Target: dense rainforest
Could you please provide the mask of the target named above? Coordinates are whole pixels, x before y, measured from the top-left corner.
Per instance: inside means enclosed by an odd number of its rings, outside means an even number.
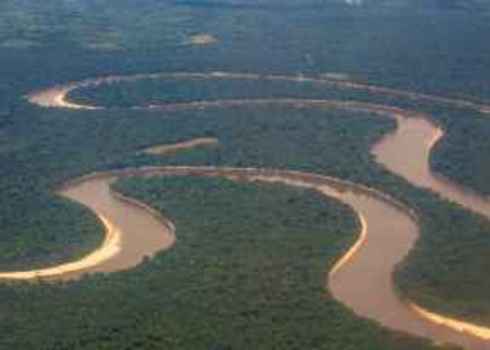
[[[333,299],[324,288],[325,269],[333,264],[341,251],[351,244],[358,229],[358,224],[350,209],[313,192],[276,185],[237,184],[228,180],[179,178],[129,179],[116,185],[116,189],[150,203],[179,226],[177,247],[160,254],[150,263],[129,271],[106,277],[100,275],[60,286],[42,284],[34,288],[30,284],[19,285],[11,296],[13,302],[0,304],[1,313],[9,314],[9,324],[2,325],[3,331],[18,337],[1,337],[0,344],[3,348],[40,349],[275,349],[313,348],[318,349],[436,349],[426,342],[381,329],[373,322],[360,320]],[[2,287],[2,294],[9,289]]]
[[[104,75],[184,71],[222,71],[296,75],[342,74],[349,79],[402,89],[482,101],[490,100],[488,57],[490,48],[482,44],[490,31],[488,6],[482,1],[453,2],[451,7],[439,1],[366,1],[358,6],[336,1],[254,1],[119,1],[117,11],[110,1],[56,1],[8,0],[0,3],[0,239],[0,271],[28,269],[75,259],[98,246],[103,238],[102,226],[88,210],[56,196],[56,188],[65,181],[92,171],[142,165],[173,164],[257,166],[306,170],[356,181],[386,191],[417,210],[421,219],[422,236],[415,249],[395,275],[400,292],[433,310],[490,325],[489,283],[485,273],[489,267],[490,225],[486,220],[411,185],[377,165],[368,152],[369,146],[394,127],[393,122],[364,113],[315,109],[293,109],[270,106],[166,112],[131,110],[128,106],[159,102],[269,96],[352,99],[386,103],[428,112],[449,132],[432,157],[435,170],[482,193],[489,194],[490,119],[472,110],[300,84],[229,81],[143,81],[74,91],[70,98],[99,102],[112,108],[101,111],[75,111],[39,108],[28,104],[24,94],[50,85]],[[184,246],[161,254],[132,271],[106,276],[95,276],[71,283],[1,284],[1,332],[0,347],[7,349],[53,349],[150,348],[181,346],[184,329],[175,329],[174,344],[161,333],[174,320],[194,320],[192,331],[203,325],[194,308],[178,315],[175,303],[197,302],[187,293],[197,287],[170,273],[173,259],[185,259],[191,248]],[[259,222],[273,218],[275,226],[253,229],[276,247],[275,235],[291,237],[304,232],[301,226],[294,232],[287,231],[281,217],[303,207],[301,215],[327,212],[326,218],[318,220],[305,244],[315,250],[319,239],[326,248],[290,274],[292,278],[306,278],[309,284],[274,290],[281,298],[261,320],[278,325],[277,333],[267,339],[282,348],[297,348],[293,338],[282,338],[298,319],[278,324],[274,308],[303,303],[304,320],[313,317],[311,324],[333,328],[315,338],[319,347],[346,349],[362,343],[367,348],[424,348],[414,339],[386,332],[370,322],[358,320],[342,306],[328,298],[319,300],[325,286],[319,277],[357,231],[347,209],[312,193],[298,194],[296,190],[237,185],[215,180],[133,180],[117,187],[143,199],[176,219],[181,237],[205,234],[202,223],[187,215],[200,205],[185,190],[201,193],[212,185],[217,195],[206,199],[217,206],[242,195],[245,202],[227,217],[206,211],[222,230],[214,233],[225,237],[244,221],[243,209]],[[145,147],[204,136],[217,137],[220,145],[163,157],[140,154]],[[240,277],[218,268],[210,258],[208,267],[235,298],[247,298],[230,287],[251,278],[251,288],[275,283],[274,269],[261,278],[250,264]],[[202,333],[188,339],[187,348],[223,349],[242,346],[230,341],[229,329],[216,314],[206,329],[219,328],[221,339]],[[286,199],[287,195],[299,197],[280,212],[268,213],[249,199],[259,195],[265,207]],[[210,46],[193,46],[187,38],[200,33],[211,33],[218,41]],[[263,339],[268,336],[259,322],[235,342]],[[246,310],[220,305],[224,311],[243,313],[234,326],[253,316],[255,298]],[[219,291],[227,297],[211,299],[218,304],[200,305],[210,311],[231,296],[210,282],[206,295]],[[225,254],[222,259],[235,259],[226,240],[222,246],[209,246]],[[274,257],[285,270],[288,245]],[[353,329],[360,330],[353,344],[344,335]],[[155,304],[166,308],[173,319],[155,311]],[[149,198],[146,191],[166,194],[166,198]],[[167,278],[177,279],[181,286],[173,289]],[[309,298],[298,300],[303,288],[308,288]],[[257,259],[263,259],[270,250],[257,250]],[[319,309],[336,316],[331,320],[323,318]],[[184,265],[185,273],[198,274]]]

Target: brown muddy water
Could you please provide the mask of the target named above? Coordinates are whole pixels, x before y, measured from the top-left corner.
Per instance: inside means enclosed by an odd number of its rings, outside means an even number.
[[[450,342],[475,350],[490,349],[490,329],[452,319],[432,312],[399,298],[395,291],[393,273],[395,267],[409,252],[419,235],[416,217],[410,209],[404,207],[386,195],[359,185],[318,175],[294,172],[251,169],[175,168],[146,168],[130,170],[131,175],[159,176],[166,175],[199,176],[222,176],[239,180],[280,182],[294,186],[310,187],[350,205],[360,217],[362,230],[356,243],[331,270],[328,276],[328,287],[335,298],[349,307],[358,315],[375,320],[386,327],[429,338],[437,342]],[[181,104],[185,108],[201,108],[205,106],[280,103],[300,107],[343,108],[368,111],[395,118],[398,126],[394,132],[386,136],[371,149],[377,161],[393,172],[405,178],[415,185],[429,189],[474,211],[490,217],[490,203],[482,197],[432,173],[429,166],[430,150],[443,135],[443,131],[430,121],[428,116],[395,108],[364,103],[315,100],[277,99],[271,100],[218,101]],[[107,240],[99,250],[99,262],[80,267],[77,271],[57,271],[61,278],[77,276],[82,273],[100,271],[110,272],[129,268],[139,263],[143,257],[169,247],[174,241],[172,227],[149,208],[139,203],[131,203],[110,193],[109,184],[118,173],[112,173],[83,180],[65,190],[62,194],[89,207],[104,221],[109,234],[119,239]],[[390,95],[445,103],[458,106],[465,106],[485,111],[487,107],[470,102],[370,86],[347,81],[338,82],[315,78],[279,76],[262,76],[251,74],[214,72],[216,73],[178,73],[143,75],[132,77],[109,77],[61,86],[29,95],[30,102],[46,107],[88,109],[101,107],[79,105],[66,100],[67,93],[78,87],[146,78],[217,79],[260,79],[323,83],[335,86],[366,90]]]
[[[112,193],[109,186],[116,178],[109,176],[91,177],[67,186],[58,193],[63,196],[73,200],[91,209],[98,217],[104,225],[106,230],[106,237],[103,243],[98,249],[79,260],[43,269],[24,271],[0,273],[0,278],[7,279],[25,280],[38,278],[47,279],[76,279],[88,273],[103,272],[113,272],[127,269],[133,267],[142,262],[145,257],[151,257],[158,251],[172,246],[175,240],[173,225],[142,204]]]
[[[398,126],[394,132],[385,136],[381,141],[374,145],[371,151],[378,162],[382,164],[389,170],[403,177],[415,185],[435,192],[446,198],[490,219],[490,199],[483,196],[450,181],[442,176],[431,171],[429,161],[431,150],[440,139],[444,136],[444,132],[427,118],[417,117],[407,118],[400,114],[395,114]]]
[[[358,238],[360,243],[353,254],[346,253],[347,259],[329,273],[327,286],[335,298],[351,308],[357,314],[377,321],[386,327],[433,339],[439,342],[451,342],[473,349],[488,349],[488,343],[484,338],[460,332],[449,325],[441,325],[425,317],[408,302],[402,301],[395,292],[393,281],[393,269],[406,255],[412,247],[419,234],[418,227],[411,211],[384,194],[365,187],[329,177],[300,172],[256,169],[245,169],[198,167],[166,167],[164,168],[142,168],[86,180],[72,188],[65,194],[88,206],[96,212],[114,221],[116,226],[120,227],[122,236],[137,244],[135,251],[123,249],[115,257],[101,264],[87,269],[91,271],[115,271],[127,268],[138,264],[149,248],[153,252],[168,247],[169,241],[152,242],[139,238],[143,231],[146,237],[165,237],[165,230],[160,221],[144,209],[122,201],[108,191],[108,186],[113,176],[139,175],[144,176],[217,176],[239,181],[279,182],[288,185],[316,189],[327,196],[335,198],[352,207],[362,220],[364,233]],[[445,323],[458,321],[442,318]]]

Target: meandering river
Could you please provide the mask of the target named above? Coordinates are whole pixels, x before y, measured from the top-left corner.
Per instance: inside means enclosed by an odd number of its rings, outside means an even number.
[[[34,271],[0,273],[0,278],[30,279],[36,277],[59,278],[75,278],[85,273],[99,271],[110,272],[129,268],[141,262],[144,257],[171,246],[175,239],[173,225],[143,204],[111,192],[110,185],[115,178],[132,175],[151,176],[179,175],[186,176],[221,176],[242,181],[280,182],[293,186],[313,188],[328,196],[333,197],[351,206],[358,215],[362,226],[358,240],[330,271],[327,285],[334,297],[349,307],[357,314],[377,321],[387,327],[430,338],[437,342],[451,342],[472,349],[490,349],[490,328],[474,325],[439,315],[407,301],[401,300],[395,291],[393,280],[394,267],[409,253],[419,235],[417,219],[413,212],[387,195],[354,183],[315,174],[281,170],[198,167],[171,167],[151,168],[147,167],[96,174],[77,180],[60,190],[60,194],[79,202],[94,211],[106,226],[107,238],[102,246],[90,255],[76,262]],[[371,151],[378,162],[415,185],[429,189],[474,211],[490,218],[490,202],[485,198],[463,188],[431,172],[429,165],[430,150],[445,134],[427,115],[398,108],[358,102],[298,99],[266,99],[262,100],[247,100],[205,101],[147,107],[167,109],[260,104],[284,104],[295,108],[310,107],[325,109],[333,107],[373,112],[383,117],[394,118],[397,122],[397,129],[374,145]],[[397,90],[336,79],[277,76],[215,72],[211,73],[175,73],[99,78],[52,88],[29,95],[29,101],[40,106],[56,108],[97,109],[103,107],[83,105],[67,101],[67,93],[79,87],[147,78],[158,79],[260,79],[318,83],[340,88],[361,89],[392,96],[429,101],[473,108],[485,113],[490,112],[490,107],[472,102]],[[173,151],[202,143],[190,140],[180,144],[168,146]]]

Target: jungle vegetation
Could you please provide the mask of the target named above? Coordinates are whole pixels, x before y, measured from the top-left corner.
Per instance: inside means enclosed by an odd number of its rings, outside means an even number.
[[[183,71],[237,71],[270,74],[322,74],[331,72],[347,74],[352,79],[385,86],[484,101],[490,99],[488,60],[490,47],[482,44],[490,32],[488,9],[483,1],[473,0],[474,5],[441,5],[441,1],[367,1],[361,6],[351,6],[339,1],[313,1],[298,11],[298,1],[286,0],[267,7],[260,1],[243,2],[227,1],[120,1],[116,11],[111,1],[56,1],[5,0],[0,5],[0,270],[27,269],[74,259],[101,243],[102,228],[89,211],[55,195],[57,187],[65,181],[92,171],[141,165],[164,164],[259,166],[305,170],[345,178],[387,191],[417,210],[421,218],[422,238],[396,276],[400,292],[422,304],[440,312],[490,325],[489,280],[485,277],[489,267],[490,225],[486,220],[414,187],[376,165],[367,151],[372,143],[395,126],[392,122],[363,113],[274,107],[217,109],[168,113],[128,110],[128,104],[157,101],[266,96],[310,96],[376,101],[429,112],[448,130],[448,136],[438,147],[432,159],[434,169],[482,193],[490,194],[488,157],[490,146],[488,117],[469,110],[397,100],[350,91],[336,91],[306,86],[235,82],[141,82],[74,92],[73,98],[97,99],[113,108],[102,111],[76,111],[44,109],[29,105],[23,96],[30,91],[59,83],[104,75]],[[65,349],[136,348],[154,348],[162,345],[161,313],[155,313],[155,305],[166,303],[165,295],[184,293],[190,287],[181,280],[181,289],[169,290],[171,284],[162,283],[160,274],[181,250],[165,252],[135,270],[108,276],[94,276],[72,283],[1,284],[0,291],[2,302],[0,315],[1,347],[7,349]],[[343,331],[355,329],[368,348],[413,348],[413,339],[386,333],[371,323],[358,320],[343,307],[327,299],[323,307],[316,304],[324,286],[317,278],[303,312],[319,307],[330,310],[344,328],[332,342],[343,349],[350,348]],[[219,147],[190,151],[164,158],[138,153],[145,147],[210,135],[220,140]],[[340,239],[332,225],[351,238],[355,231],[350,214],[320,226],[326,243]],[[314,258],[307,274],[318,274],[340,251],[330,246]],[[343,207],[307,193],[299,203],[339,213]],[[189,46],[188,36],[209,32],[219,39],[215,45]],[[191,197],[180,198],[176,193],[166,213],[185,214],[179,210],[192,208]],[[219,339],[200,333],[207,342],[204,348],[227,348],[229,336]],[[228,190],[248,198],[257,188],[221,183]],[[264,192],[264,204],[281,199],[283,190],[271,189]],[[197,222],[182,217],[178,229],[196,233]],[[213,183],[194,179],[187,184],[202,190]],[[144,182],[134,179],[143,189],[161,185],[163,180]],[[259,220],[262,212],[250,201],[249,213]],[[157,199],[151,203],[164,210],[166,204]],[[269,234],[284,233],[276,216],[278,227]],[[144,196],[128,183],[131,194]],[[221,193],[216,205],[229,195]],[[184,316],[199,322],[191,312]],[[273,311],[266,316],[272,323]]]
[[[170,218],[178,227],[178,242],[174,248],[157,255],[152,261],[132,270],[107,276],[97,275],[77,282],[54,286],[42,283],[36,286],[28,284],[17,285],[10,293],[11,303],[0,304],[1,313],[9,315],[8,322],[2,323],[2,332],[12,335],[0,338],[0,347],[7,349],[187,349],[292,349],[303,348],[326,349],[436,349],[426,342],[382,329],[373,322],[358,319],[349,310],[332,299],[324,287],[326,275],[325,271],[353,241],[359,228],[355,217],[350,209],[314,192],[277,185],[239,184],[224,179],[184,178],[169,177],[143,180],[135,178],[116,183],[116,190],[149,203]],[[5,295],[12,287],[2,286],[0,292]]]

